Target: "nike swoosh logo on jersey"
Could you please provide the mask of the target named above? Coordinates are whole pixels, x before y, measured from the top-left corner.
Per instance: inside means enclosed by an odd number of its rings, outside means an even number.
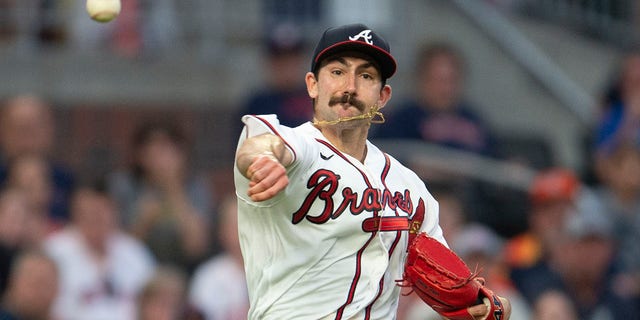
[[[321,153],[320,152],[320,157],[324,160],[328,160],[332,158],[335,154],[332,154],[328,156],[326,156]]]

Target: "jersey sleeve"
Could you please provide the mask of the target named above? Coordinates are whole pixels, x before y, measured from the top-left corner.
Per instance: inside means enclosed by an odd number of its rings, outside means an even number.
[[[243,141],[249,138],[263,134],[268,133],[276,135],[283,139],[288,152],[290,152],[295,162],[296,154],[290,143],[291,139],[287,133],[287,127],[281,127],[277,116],[273,114],[267,115],[246,115],[242,117],[242,120],[245,125],[241,134],[239,143],[238,144],[238,148],[242,143]]]
[[[245,139],[267,133],[276,135],[282,139],[288,152],[292,155],[293,161],[287,168],[289,178],[295,172],[301,172],[309,166],[310,161],[305,161],[302,159],[311,159],[315,144],[308,142],[309,137],[296,131],[296,129],[281,125],[276,115],[270,114],[268,115],[246,115],[242,117],[244,125],[238,144],[238,149]],[[237,194],[246,201],[251,201],[245,196],[248,186],[244,183],[236,183]],[[268,200],[262,202],[262,205],[269,205],[279,201],[280,195]],[[236,179],[236,182],[240,179],[247,182],[245,177]]]

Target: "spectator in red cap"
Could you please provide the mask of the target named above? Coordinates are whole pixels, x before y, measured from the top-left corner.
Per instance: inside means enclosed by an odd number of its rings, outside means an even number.
[[[562,232],[564,220],[575,211],[574,206],[574,201],[581,187],[581,183],[576,175],[570,170],[563,168],[552,168],[542,172],[534,178],[529,191],[530,209],[528,216],[528,227],[526,232],[509,240],[505,247],[505,258],[508,264],[514,267],[528,267],[533,265],[543,257],[548,247],[552,245]]]
[[[597,197],[588,188],[583,188],[574,198],[573,213],[566,216],[553,240],[546,249],[545,256],[534,266],[512,270],[511,276],[518,289],[538,312],[542,305],[550,305],[545,301],[549,293],[560,293],[568,299],[579,319],[595,320],[606,319],[638,319],[638,305],[629,296],[625,296],[616,291],[614,279],[619,272],[614,257],[616,248],[613,233],[613,224]],[[562,308],[570,314],[558,315],[553,319],[570,319],[571,308]]]

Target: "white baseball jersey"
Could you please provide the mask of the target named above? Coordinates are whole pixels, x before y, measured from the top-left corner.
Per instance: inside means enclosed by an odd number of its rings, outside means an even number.
[[[244,259],[250,302],[249,319],[395,319],[400,290],[396,283],[402,276],[410,229],[423,231],[446,244],[438,223],[438,205],[417,175],[367,141],[367,154],[364,163],[337,150],[310,122],[295,128],[280,126],[275,115],[242,117],[245,124],[239,145],[248,137],[270,132],[281,137],[295,159],[287,169],[289,184],[283,192],[266,201],[254,202],[247,196],[248,180],[235,169],[236,192],[238,197],[239,231],[241,247]]]

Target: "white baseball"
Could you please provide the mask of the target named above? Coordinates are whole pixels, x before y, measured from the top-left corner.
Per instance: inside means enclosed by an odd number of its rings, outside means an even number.
[[[87,11],[92,19],[96,21],[104,23],[113,20],[120,12],[121,8],[121,4],[120,0],[86,0],[86,7]]]

